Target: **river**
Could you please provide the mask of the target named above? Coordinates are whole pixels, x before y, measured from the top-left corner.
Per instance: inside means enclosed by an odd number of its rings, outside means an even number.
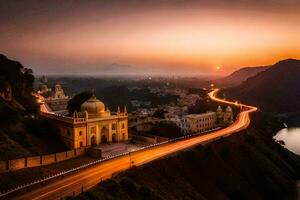
[[[277,132],[277,133],[273,138],[277,141],[282,141],[285,143],[283,144],[280,142],[285,148],[286,148],[290,151],[298,155],[300,155],[300,128],[284,128]],[[300,199],[300,180],[298,180],[297,183],[297,189],[298,193],[296,199]]]
[[[283,129],[282,129],[278,132],[277,133],[273,138],[277,141],[282,141],[285,143],[282,145],[290,151],[298,155],[300,155],[300,128],[285,128]]]

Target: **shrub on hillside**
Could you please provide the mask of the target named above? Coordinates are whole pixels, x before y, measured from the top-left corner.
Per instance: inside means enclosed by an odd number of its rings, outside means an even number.
[[[171,122],[160,122],[157,124],[155,124],[153,128],[149,131],[145,132],[146,134],[163,137],[170,138],[176,138],[182,136],[181,130],[175,123]]]
[[[99,183],[99,185],[100,191],[105,192],[113,196],[117,195],[118,192],[119,194],[119,187],[120,187],[118,183],[115,180],[109,179],[106,180]]]
[[[148,187],[144,186],[140,186],[138,192],[139,199],[148,200],[161,200],[162,198],[158,196],[151,190]]]
[[[120,184],[123,190],[124,191],[129,194],[133,194],[136,193],[137,189],[136,190],[136,186],[134,182],[127,178],[123,178],[120,182]]]
[[[57,126],[51,121],[46,119],[31,119],[29,118],[24,120],[24,124],[26,129],[31,133],[36,136],[41,138],[47,135],[58,136],[59,134],[59,130]]]
[[[15,123],[21,119],[21,115],[20,114],[17,110],[12,107],[0,102],[0,123],[4,124],[8,124]]]

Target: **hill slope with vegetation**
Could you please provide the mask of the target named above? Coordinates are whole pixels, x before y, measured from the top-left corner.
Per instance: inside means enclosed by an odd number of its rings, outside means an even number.
[[[33,155],[42,154],[63,150],[66,148],[61,144],[57,133],[57,127],[49,121],[36,118],[38,105],[32,95],[33,90],[34,78],[33,71],[29,68],[25,68],[21,63],[9,59],[3,55],[0,54],[0,130],[0,160],[4,160]]]
[[[233,72],[228,76],[221,79],[216,80],[214,83],[219,87],[230,87],[237,86],[248,79],[249,78],[254,76],[263,71],[264,71],[270,67],[268,66],[260,66],[258,67],[245,67]]]
[[[227,97],[239,99],[243,102],[254,105],[266,111],[285,112],[294,112],[300,110],[300,78],[300,60],[291,59],[287,59],[279,62],[274,65],[270,67],[266,70],[261,72],[255,76],[248,79],[240,85],[229,89],[225,92]]]

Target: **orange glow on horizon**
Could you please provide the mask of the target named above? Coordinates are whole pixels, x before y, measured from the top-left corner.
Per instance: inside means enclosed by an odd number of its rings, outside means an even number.
[[[300,58],[300,44],[297,40],[300,33],[300,27],[295,25],[300,21],[300,16],[285,12],[272,13],[256,11],[213,9],[202,10],[198,9],[164,10],[137,12],[120,17],[113,17],[105,19],[97,18],[88,22],[85,17],[74,20],[70,17],[49,26],[42,26],[46,30],[27,32],[21,37],[17,35],[13,41],[1,40],[6,52],[16,57],[21,57],[28,62],[32,60],[41,65],[46,61],[50,62],[53,66],[61,63],[97,65],[103,63],[121,63],[142,67],[155,67],[165,69],[175,69],[186,68],[207,73],[215,73],[215,70],[225,74],[243,66],[253,66],[273,64],[279,60],[289,58]],[[215,66],[223,66],[220,69]]]

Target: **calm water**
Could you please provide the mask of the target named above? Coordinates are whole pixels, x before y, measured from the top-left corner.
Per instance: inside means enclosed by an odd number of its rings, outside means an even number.
[[[286,148],[292,152],[296,154],[300,155],[300,128],[283,128],[285,129],[281,129],[274,137],[275,140],[280,140],[284,141],[284,147]]]
[[[274,137],[275,140],[282,140],[284,143],[284,147],[288,149],[290,151],[298,155],[300,155],[300,128],[283,128],[285,129],[281,129]],[[297,183],[297,192],[298,190],[297,197],[294,199],[300,199],[300,180],[298,180]]]

